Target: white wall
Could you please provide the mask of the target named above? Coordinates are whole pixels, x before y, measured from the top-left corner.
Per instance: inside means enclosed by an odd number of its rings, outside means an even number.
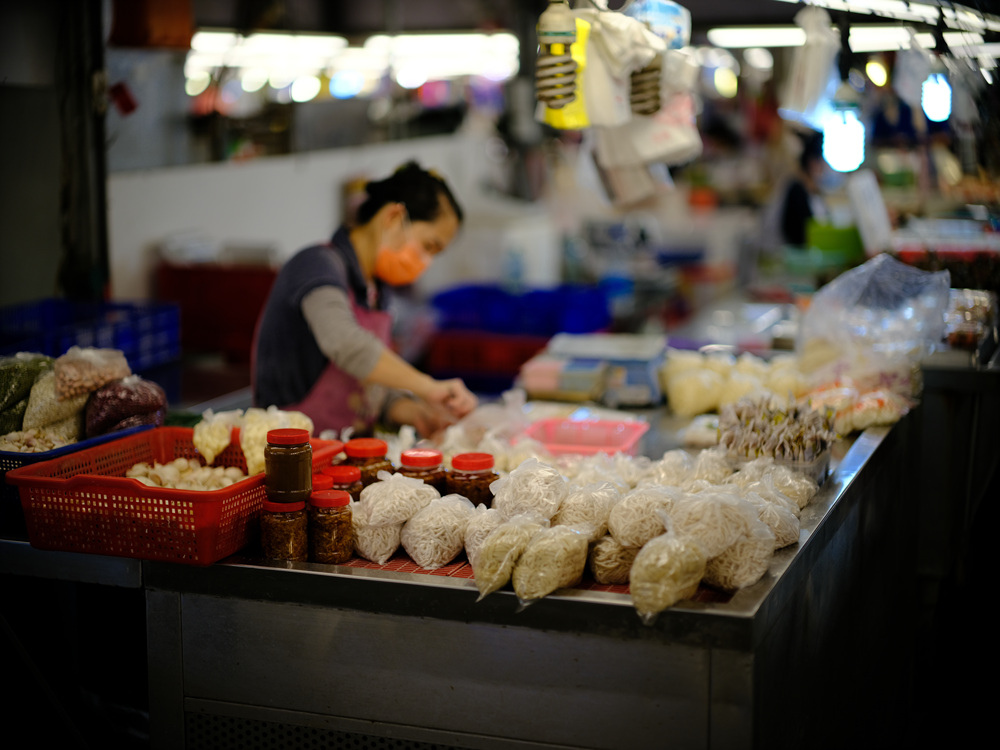
[[[150,299],[158,246],[164,239],[182,232],[196,232],[221,245],[245,244],[274,246],[279,262],[306,245],[326,240],[341,221],[341,184],[350,177],[359,174],[380,178],[408,159],[417,159],[425,168],[434,168],[445,176],[467,213],[466,225],[446,256],[448,263],[436,263],[428,280],[435,286],[443,286],[455,280],[497,279],[498,255],[503,227],[526,216],[539,216],[541,207],[482,197],[479,188],[485,160],[479,139],[456,135],[281,157],[271,157],[243,163],[233,162],[114,173],[108,179],[109,245],[113,299]]]

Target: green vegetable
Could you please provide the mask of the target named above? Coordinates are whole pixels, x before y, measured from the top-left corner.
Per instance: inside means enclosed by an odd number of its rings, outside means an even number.
[[[54,360],[44,355],[28,353],[20,353],[0,359],[0,435],[21,429],[31,389],[39,375],[52,368]]]

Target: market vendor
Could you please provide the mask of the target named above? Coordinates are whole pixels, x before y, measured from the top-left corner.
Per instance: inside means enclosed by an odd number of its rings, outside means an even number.
[[[253,404],[305,412],[313,421],[317,432],[353,427],[357,435],[369,431],[376,422],[413,425],[421,435],[429,436],[472,410],[478,401],[460,379],[437,380],[419,371],[389,348],[391,320],[387,307],[388,287],[411,285],[454,238],[462,220],[462,210],[444,179],[410,161],[383,180],[367,183],[365,198],[352,225],[339,227],[329,242],[305,248],[286,261],[275,281],[255,331],[252,360]]]

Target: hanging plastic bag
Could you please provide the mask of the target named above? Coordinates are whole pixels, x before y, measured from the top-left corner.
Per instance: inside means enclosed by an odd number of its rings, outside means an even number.
[[[842,274],[817,292],[802,322],[797,343],[801,369],[817,384],[841,382],[852,384],[862,392],[879,388],[893,391],[905,397],[911,397],[920,391],[919,360],[940,344],[943,338],[950,291],[949,271],[927,272],[906,265],[886,254],[882,254]]]
[[[780,96],[781,108],[805,117],[813,112],[828,84],[836,58],[841,46],[839,36],[833,29],[829,13],[824,9],[809,5],[796,14],[794,20],[797,25],[806,31],[806,41],[802,46],[795,49],[788,76],[784,83]]]

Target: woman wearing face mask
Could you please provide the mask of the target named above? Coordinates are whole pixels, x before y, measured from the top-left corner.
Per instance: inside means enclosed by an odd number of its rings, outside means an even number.
[[[353,427],[356,434],[368,433],[376,421],[414,425],[421,435],[428,436],[471,411],[477,402],[460,379],[436,380],[420,372],[388,348],[391,325],[386,298],[387,286],[411,285],[457,234],[463,213],[445,181],[410,161],[384,180],[368,183],[366,201],[358,208],[356,224],[339,228],[328,243],[303,249],[284,264],[273,286],[257,327],[253,350],[253,395],[255,405],[302,411],[312,419],[317,432]]]

